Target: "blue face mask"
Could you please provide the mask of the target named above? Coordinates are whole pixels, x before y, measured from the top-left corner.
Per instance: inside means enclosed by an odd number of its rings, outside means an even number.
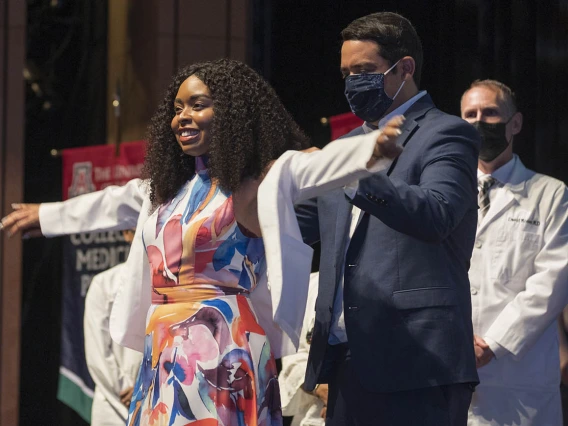
[[[373,73],[355,74],[347,76],[345,80],[345,94],[352,112],[358,117],[367,122],[374,122],[379,120],[391,106],[394,100],[404,85],[404,80],[393,98],[389,97],[384,90],[384,77],[389,72],[398,64],[399,60],[390,68],[384,73]]]

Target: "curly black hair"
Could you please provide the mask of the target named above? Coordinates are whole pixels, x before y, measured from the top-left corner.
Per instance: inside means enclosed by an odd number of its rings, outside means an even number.
[[[150,199],[154,205],[162,204],[173,198],[186,181],[192,178],[195,172],[195,158],[184,154],[177,142],[170,126],[171,121],[175,114],[174,101],[179,87],[188,77],[195,75],[208,87],[212,97],[214,117],[212,121],[208,168],[211,178],[216,179],[223,190],[233,192],[239,188],[242,181],[247,177],[258,178],[267,165],[286,151],[304,149],[310,145],[309,140],[282,104],[272,87],[250,67],[236,60],[222,59],[213,61],[197,63],[180,69],[173,79],[160,106],[152,118],[148,133],[148,146],[143,173],[145,177],[150,179]]]

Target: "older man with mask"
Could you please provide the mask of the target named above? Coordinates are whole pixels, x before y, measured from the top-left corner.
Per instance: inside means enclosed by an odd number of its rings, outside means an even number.
[[[507,425],[534,426],[563,424],[559,388],[559,351],[556,319],[568,302],[568,191],[563,182],[527,169],[513,152],[513,139],[522,130],[523,116],[517,109],[514,95],[509,87],[495,80],[474,81],[461,98],[461,117],[473,124],[482,136],[478,167],[479,195],[478,224],[470,271],[474,340],[480,384],[474,394],[469,413],[469,425]]]

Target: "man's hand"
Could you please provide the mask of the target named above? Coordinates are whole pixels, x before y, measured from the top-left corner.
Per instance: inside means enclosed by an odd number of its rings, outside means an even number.
[[[402,133],[400,129],[405,120],[404,116],[400,115],[392,118],[381,128],[378,136],[373,154],[371,159],[367,165],[367,168],[372,167],[376,162],[382,158],[386,158],[392,160],[396,159],[402,152],[403,148],[397,145],[397,139]]]
[[[564,386],[568,386],[568,363],[561,360],[560,369],[561,367],[561,382]]]
[[[320,384],[317,388],[317,389],[312,393],[317,397],[322,401],[324,405],[320,413],[320,417],[324,419],[326,418],[327,405],[328,399],[328,385],[326,384]]]
[[[486,365],[495,357],[494,354],[487,344],[484,339],[474,334],[474,346],[476,361],[476,366],[478,369]]]
[[[37,237],[42,236],[39,219],[39,208],[40,204],[12,204],[12,208],[16,210],[5,217],[1,220],[0,230],[4,230],[7,234],[10,237],[18,232],[23,232],[23,238]]]
[[[568,386],[568,348],[567,329],[566,324],[568,324],[567,317],[568,319],[568,308],[564,308],[563,312],[562,312],[558,318],[559,344],[560,366],[561,376],[561,381],[564,386]]]
[[[133,387],[129,387],[121,392],[119,395],[122,403],[124,405],[129,408],[133,393]]]

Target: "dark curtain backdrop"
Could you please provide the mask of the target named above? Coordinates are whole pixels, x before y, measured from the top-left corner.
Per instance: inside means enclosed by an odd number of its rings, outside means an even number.
[[[107,2],[84,0],[28,0],[27,55],[24,77],[26,81],[25,184],[25,202],[61,201],[61,159],[50,155],[50,150],[106,143],[106,56]],[[56,399],[58,378],[61,330],[61,242],[59,238],[27,240],[24,245],[23,261],[21,367],[20,406],[20,426],[37,425],[82,426],[87,424],[76,413]]]
[[[568,182],[568,85],[565,71],[568,67],[568,0],[431,0],[427,1],[405,0],[362,1],[296,0],[274,0],[269,6],[256,4],[255,15],[253,65],[268,78],[297,120],[319,146],[329,139],[329,130],[320,124],[320,118],[348,111],[339,70],[341,30],[355,18],[379,11],[395,11],[407,17],[415,26],[423,42],[424,62],[421,88],[429,91],[438,107],[447,112],[459,115],[459,101],[464,90],[474,79],[495,78],[507,84],[517,93],[520,108],[525,118],[523,131],[515,142],[515,149],[526,166]]]

